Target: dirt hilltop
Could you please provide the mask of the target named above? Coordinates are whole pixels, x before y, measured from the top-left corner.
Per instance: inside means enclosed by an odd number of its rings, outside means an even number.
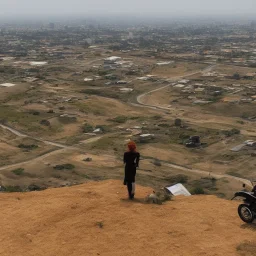
[[[50,189],[40,192],[4,194],[0,194],[0,203],[1,207],[0,216],[1,223],[0,256],[11,256],[16,255],[25,256],[54,256],[107,255],[111,256],[150,255],[194,256],[203,255],[210,256],[256,255],[254,254],[243,254],[243,246],[256,240],[255,226],[245,224],[237,217],[237,207],[238,203],[220,199],[213,196],[203,196],[181,197],[162,205],[145,204],[143,200],[147,194],[151,193],[152,189],[138,186],[136,195],[138,199],[134,201],[126,200],[126,190],[120,181],[109,180],[101,182],[93,182],[68,188]]]

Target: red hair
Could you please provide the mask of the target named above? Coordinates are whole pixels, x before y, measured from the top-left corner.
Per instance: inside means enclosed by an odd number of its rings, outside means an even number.
[[[131,141],[128,143],[128,147],[129,151],[136,151],[136,146],[135,142]]]

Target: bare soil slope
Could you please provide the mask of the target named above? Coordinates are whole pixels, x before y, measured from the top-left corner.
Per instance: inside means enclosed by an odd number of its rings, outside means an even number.
[[[212,196],[194,196],[186,198],[182,197],[169,202],[162,206],[149,204],[145,204],[143,200],[147,194],[151,193],[153,189],[142,187],[137,187],[137,199],[133,201],[127,201],[125,187],[118,181],[109,180],[102,182],[93,182],[73,187],[57,189],[51,189],[41,192],[34,192],[23,194],[0,194],[1,211],[0,215],[1,223],[0,256],[27,255],[61,256],[100,255],[118,256],[133,255],[154,255],[193,256],[200,255],[213,256],[222,255],[230,256],[239,255],[236,247],[244,243],[256,240],[256,235],[254,227],[242,223],[237,215],[237,202],[226,201]]]

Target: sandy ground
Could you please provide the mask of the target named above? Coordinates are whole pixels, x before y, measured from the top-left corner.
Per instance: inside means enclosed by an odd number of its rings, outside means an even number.
[[[0,256],[27,255],[61,256],[98,255],[118,256],[123,255],[154,255],[195,256],[201,255],[210,256],[232,256],[239,255],[236,247],[246,241],[256,241],[255,226],[243,224],[237,215],[237,202],[226,201],[212,196],[196,196],[185,198],[178,198],[161,206],[145,204],[143,200],[147,194],[151,193],[151,188],[137,187],[136,201],[127,201],[126,196],[126,190],[120,181],[109,180],[102,182],[94,182],[69,188],[51,189],[41,192],[35,192],[23,194],[0,194],[1,210],[0,215],[1,223]]]

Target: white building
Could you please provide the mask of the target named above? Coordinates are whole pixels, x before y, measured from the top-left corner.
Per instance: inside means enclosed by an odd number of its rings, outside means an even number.
[[[109,64],[114,64],[116,62],[121,60],[121,57],[113,56],[109,57],[104,59],[104,63]]]
[[[10,87],[15,86],[15,84],[9,83],[2,83],[4,84],[0,84],[0,86],[5,87]]]

